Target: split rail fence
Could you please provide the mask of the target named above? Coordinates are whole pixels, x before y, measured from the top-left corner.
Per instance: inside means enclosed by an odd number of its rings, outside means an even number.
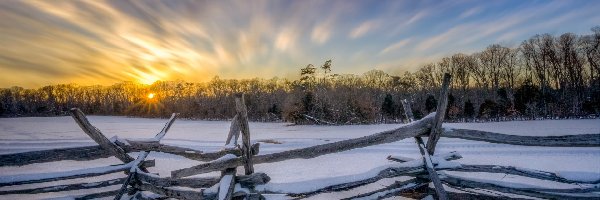
[[[489,165],[468,165],[452,161],[462,158],[458,152],[435,155],[436,144],[440,137],[457,138],[494,143],[529,146],[566,147],[600,147],[600,134],[593,134],[537,137],[509,135],[482,131],[461,129],[443,129],[442,125],[447,105],[450,75],[445,74],[438,100],[437,111],[417,121],[413,121],[409,104],[403,101],[405,113],[410,123],[395,129],[357,138],[275,153],[259,155],[259,143],[251,144],[247,113],[243,95],[236,96],[235,105],[237,113],[232,121],[224,149],[214,152],[204,152],[193,149],[163,144],[159,142],[166,134],[178,115],[174,113],[159,133],[153,138],[145,140],[128,140],[115,137],[111,139],[106,138],[103,133],[89,122],[83,112],[75,108],[71,110],[71,115],[84,132],[99,145],[93,146],[34,151],[0,156],[0,167],[25,165],[64,160],[91,160],[115,156],[124,164],[52,173],[23,174],[0,176],[0,195],[49,193],[80,190],[103,191],[71,196],[76,199],[108,198],[121,199],[247,199],[264,199],[263,194],[285,194],[292,198],[301,199],[324,193],[350,190],[385,179],[403,176],[414,178],[403,181],[397,181],[390,185],[380,189],[348,198],[349,199],[379,199],[396,196],[401,196],[420,199],[430,195],[437,199],[516,199],[528,197],[547,199],[600,199],[600,180],[582,180],[570,179],[554,173],[509,166]],[[253,164],[278,162],[293,159],[307,159],[348,150],[399,141],[413,137],[422,156],[419,160],[397,156],[388,156],[394,163],[374,173],[358,176],[352,180],[344,179],[333,181],[329,185],[297,193],[282,190],[270,191],[264,186],[271,180],[267,174],[254,172]],[[494,173],[507,174],[574,185],[573,189],[561,189],[538,187],[530,187],[499,182],[489,182],[452,175],[445,171]],[[155,165],[155,160],[145,160],[151,151],[177,155],[204,163],[191,167],[172,171],[170,177],[161,177],[147,170]],[[9,189],[13,186],[33,184],[98,176],[123,172],[125,177],[95,182],[76,183],[47,186],[27,189]],[[221,176],[188,178],[192,176],[217,171],[221,172]],[[120,184],[120,189],[107,191],[99,189]],[[243,175],[237,173],[238,166],[243,166],[244,171]],[[130,156],[130,152],[139,152],[136,159]],[[429,137],[426,144],[421,137]],[[238,144],[240,133],[243,141]]]

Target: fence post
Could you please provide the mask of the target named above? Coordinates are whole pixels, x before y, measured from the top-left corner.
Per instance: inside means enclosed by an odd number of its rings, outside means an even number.
[[[418,146],[418,147],[423,159],[425,168],[428,173],[430,181],[434,184],[434,188],[436,192],[437,196],[439,200],[447,200],[448,198],[445,190],[444,189],[440,179],[433,165],[432,160],[429,154],[426,150],[425,146],[421,137],[415,137],[415,140]]]
[[[235,182],[237,167],[233,167],[231,168],[227,168],[222,171],[219,184],[218,199],[221,200],[231,200],[233,196],[234,188],[236,183]],[[230,125],[230,129],[227,138],[225,142],[225,149],[230,144],[237,144],[239,133],[240,135],[240,115],[236,114],[233,119]],[[245,156],[243,150],[241,157]]]
[[[254,173],[250,140],[250,133],[247,113],[247,109],[244,100],[244,94],[241,93],[236,95],[235,99],[236,107],[237,114],[242,135],[243,144],[242,145],[242,152],[245,159],[244,160],[245,164],[244,165],[246,175],[250,175],[250,174]]]
[[[239,118],[238,115],[235,115],[230,125],[230,128],[228,136],[226,140],[225,146],[229,145],[232,141],[233,138],[233,145],[237,145],[240,132]]]
[[[436,110],[436,114],[434,119],[426,148],[424,143],[421,137],[414,137],[424,162],[424,166],[428,173],[430,181],[434,184],[435,190],[437,194],[438,199],[443,200],[448,199],[446,192],[444,189],[440,179],[434,167],[431,159],[431,155],[433,155],[437,141],[438,141],[441,134],[441,127],[444,118],[447,105],[447,99],[451,77],[448,73],[444,74],[444,78],[442,86],[440,93],[438,104]],[[402,102],[406,118],[411,122],[413,121],[412,116],[412,111],[409,105],[405,98]]]
[[[442,124],[445,117],[448,96],[451,79],[451,74],[445,73],[444,75],[442,87],[440,92],[439,99],[437,104],[436,113],[429,136],[427,143],[427,150],[430,155],[434,155],[435,148],[438,141],[441,135],[442,131]]]
[[[402,106],[403,104],[404,114],[407,119],[409,123],[414,121],[413,113],[412,115],[412,110],[410,106],[410,103],[406,100],[408,99],[403,99],[405,100],[401,100]]]

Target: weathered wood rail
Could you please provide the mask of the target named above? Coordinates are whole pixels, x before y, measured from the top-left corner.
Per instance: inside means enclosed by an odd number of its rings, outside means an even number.
[[[27,152],[0,156],[0,167],[25,165],[64,160],[91,160],[110,157],[117,157],[123,164],[51,173],[0,175],[0,187],[68,180],[124,172],[126,177],[112,178],[90,182],[61,184],[23,189],[0,190],[0,195],[49,193],[89,189],[96,192],[88,194],[70,196],[76,199],[111,197],[118,199],[165,199],[169,198],[184,199],[265,199],[261,194],[283,193],[295,198],[305,198],[323,193],[344,191],[371,184],[383,179],[404,176],[415,178],[404,181],[398,181],[385,187],[348,198],[353,199],[378,199],[396,196],[420,198],[430,195],[437,199],[518,199],[513,194],[538,198],[561,199],[600,199],[600,180],[576,180],[563,177],[556,173],[525,169],[509,166],[485,165],[464,165],[455,161],[463,157],[456,152],[434,155],[437,142],[441,137],[454,138],[512,145],[559,147],[600,147],[600,134],[592,134],[538,137],[509,135],[484,131],[442,128],[447,102],[450,76],[445,74],[436,111],[414,122],[408,101],[402,101],[405,114],[410,123],[398,128],[362,137],[263,155],[259,154],[259,143],[251,144],[246,108],[243,95],[237,95],[235,99],[236,114],[232,120],[224,148],[215,152],[204,152],[193,149],[159,143],[174,122],[178,114],[173,114],[164,127],[154,138],[146,140],[108,139],[100,130],[93,126],[80,110],[72,108],[71,115],[84,132],[99,145]],[[282,189],[272,190],[268,187],[270,178],[267,174],[254,172],[254,164],[271,163],[294,159],[308,159],[349,150],[398,141],[413,137],[422,157],[418,159],[395,156],[387,156],[393,163],[355,176],[327,178],[327,185],[299,192]],[[458,176],[452,172],[500,173],[573,185],[571,189],[561,189],[537,187],[527,187]],[[169,177],[161,177],[150,172],[156,162],[146,159],[150,152],[159,152],[177,155],[193,160],[207,162],[191,167],[172,171]],[[185,178],[191,175],[220,171],[221,176]],[[236,172],[237,166],[243,166],[245,172],[240,176]],[[105,187],[121,185],[120,189],[106,191]],[[501,192],[495,195],[477,192],[481,190]],[[284,183],[289,188],[302,183]],[[140,191],[149,191],[156,195],[147,196]],[[136,159],[127,153],[138,152]],[[242,142],[238,145],[238,139],[241,134]],[[428,137],[426,144],[421,137]],[[447,188],[456,189],[451,193]]]

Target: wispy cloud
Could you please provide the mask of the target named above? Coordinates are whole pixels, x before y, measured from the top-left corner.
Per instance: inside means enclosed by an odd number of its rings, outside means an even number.
[[[482,12],[483,9],[480,7],[473,7],[475,8],[471,8],[465,11],[458,16],[459,19],[462,19],[467,18],[471,16],[475,15],[481,12]]]
[[[378,22],[374,20],[370,20],[362,23],[351,31],[349,37],[353,39],[355,39],[361,37],[371,31],[372,31],[378,27]]]
[[[442,45],[444,44],[451,39],[456,37],[456,35],[462,34],[466,34],[466,30],[470,29],[469,28],[469,27],[464,25],[460,25],[455,27],[454,27],[446,31],[445,32],[430,38],[428,38],[424,40],[416,46],[416,49],[420,51],[424,51],[429,49],[437,45]],[[463,37],[467,37],[468,36],[464,35]]]
[[[417,22],[422,19],[428,15],[430,11],[428,10],[423,10],[416,13],[411,17],[407,20],[405,24],[408,25],[412,24],[416,22]]]
[[[488,38],[488,45],[496,41],[497,37],[491,38],[490,37],[496,34],[509,34],[512,32],[518,31],[522,28],[514,28],[529,22],[533,19],[538,18],[548,17],[547,15],[555,13],[558,10],[565,6],[565,2],[559,1],[543,5],[521,9],[509,14],[504,14],[494,18],[485,20],[478,20],[459,24],[448,29],[436,35],[424,38],[417,46],[417,50],[421,51],[444,50],[449,46],[462,46],[467,47],[472,44]],[[545,22],[537,22],[534,24],[543,23]]]
[[[391,52],[392,52],[399,49],[405,47],[410,41],[411,43],[411,38],[406,38],[388,46],[381,51],[380,50],[380,54],[385,54]]]
[[[334,59],[334,70],[347,73],[368,71],[367,67],[384,66],[410,69],[419,62],[452,52],[468,51],[501,40],[521,41],[532,34],[550,31],[559,33],[588,31],[600,14],[593,11],[600,2],[568,1],[534,2],[511,1],[489,2],[396,2],[376,1],[372,2],[339,0],[327,1],[145,1],[122,0],[115,1],[14,1],[0,1],[0,87],[19,85],[31,87],[52,83],[108,84],[128,80],[143,82],[178,79],[193,81],[206,81],[216,75],[226,78],[238,78],[284,76],[297,73],[298,67],[322,62],[326,59]]]
[[[318,44],[322,44],[328,41],[332,33],[332,31],[330,25],[326,23],[322,23],[314,27],[311,36],[312,41]]]

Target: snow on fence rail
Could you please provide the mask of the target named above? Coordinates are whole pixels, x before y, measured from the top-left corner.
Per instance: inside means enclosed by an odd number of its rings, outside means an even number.
[[[454,161],[463,157],[456,152],[434,155],[436,143],[440,136],[514,145],[564,147],[600,147],[600,134],[535,137],[509,135],[482,131],[461,129],[443,129],[441,125],[445,114],[450,76],[445,75],[436,111],[413,123],[409,105],[403,100],[404,111],[411,123],[394,129],[362,137],[259,156],[259,143],[251,144],[246,108],[243,95],[236,96],[236,115],[232,121],[224,149],[216,152],[205,152],[159,143],[176,119],[177,114],[173,114],[164,127],[154,138],[140,141],[115,138],[107,139],[101,131],[92,125],[81,111],[75,108],[71,110],[72,116],[85,133],[96,142],[98,146],[68,148],[0,155],[0,166],[15,166],[63,160],[90,160],[115,156],[124,163],[122,164],[61,172],[0,176],[0,187],[48,182],[86,177],[91,177],[120,172],[125,172],[126,177],[94,182],[66,184],[25,189],[3,190],[0,195],[44,193],[90,189],[98,189],[121,184],[121,189],[71,196],[75,199],[110,197],[117,199],[162,199],[166,198],[189,199],[264,199],[263,194],[272,193],[285,194],[295,198],[304,198],[323,193],[349,190],[387,178],[406,176],[415,178],[394,183],[383,188],[354,196],[347,199],[378,199],[395,196],[405,196],[413,198],[423,198],[431,194],[438,199],[469,198],[505,199],[515,197],[510,194],[540,198],[563,199],[600,198],[600,175],[594,174],[584,179],[554,173],[508,166],[488,165],[464,165]],[[269,183],[270,177],[264,173],[254,173],[253,164],[278,162],[291,159],[307,159],[348,150],[399,141],[410,137],[414,137],[422,156],[421,160],[397,156],[387,156],[395,163],[378,167],[361,174],[290,183]],[[462,177],[446,173],[446,171],[493,173],[500,173],[576,185],[575,189],[558,189]],[[147,169],[154,166],[154,160],[145,160],[150,151],[179,155],[189,159],[208,162],[196,166],[172,171],[170,177],[159,177]],[[194,175],[221,170],[221,177],[184,178]],[[238,166],[244,166],[244,175],[235,174]],[[136,159],[127,155],[131,152],[141,152]],[[447,192],[444,188],[453,188],[463,192]],[[420,137],[430,137],[426,145]],[[493,195],[480,191],[497,191]],[[140,191],[149,191],[155,195],[149,195]],[[241,132],[242,144],[237,143]],[[433,188],[429,188],[429,183],[433,183]]]

